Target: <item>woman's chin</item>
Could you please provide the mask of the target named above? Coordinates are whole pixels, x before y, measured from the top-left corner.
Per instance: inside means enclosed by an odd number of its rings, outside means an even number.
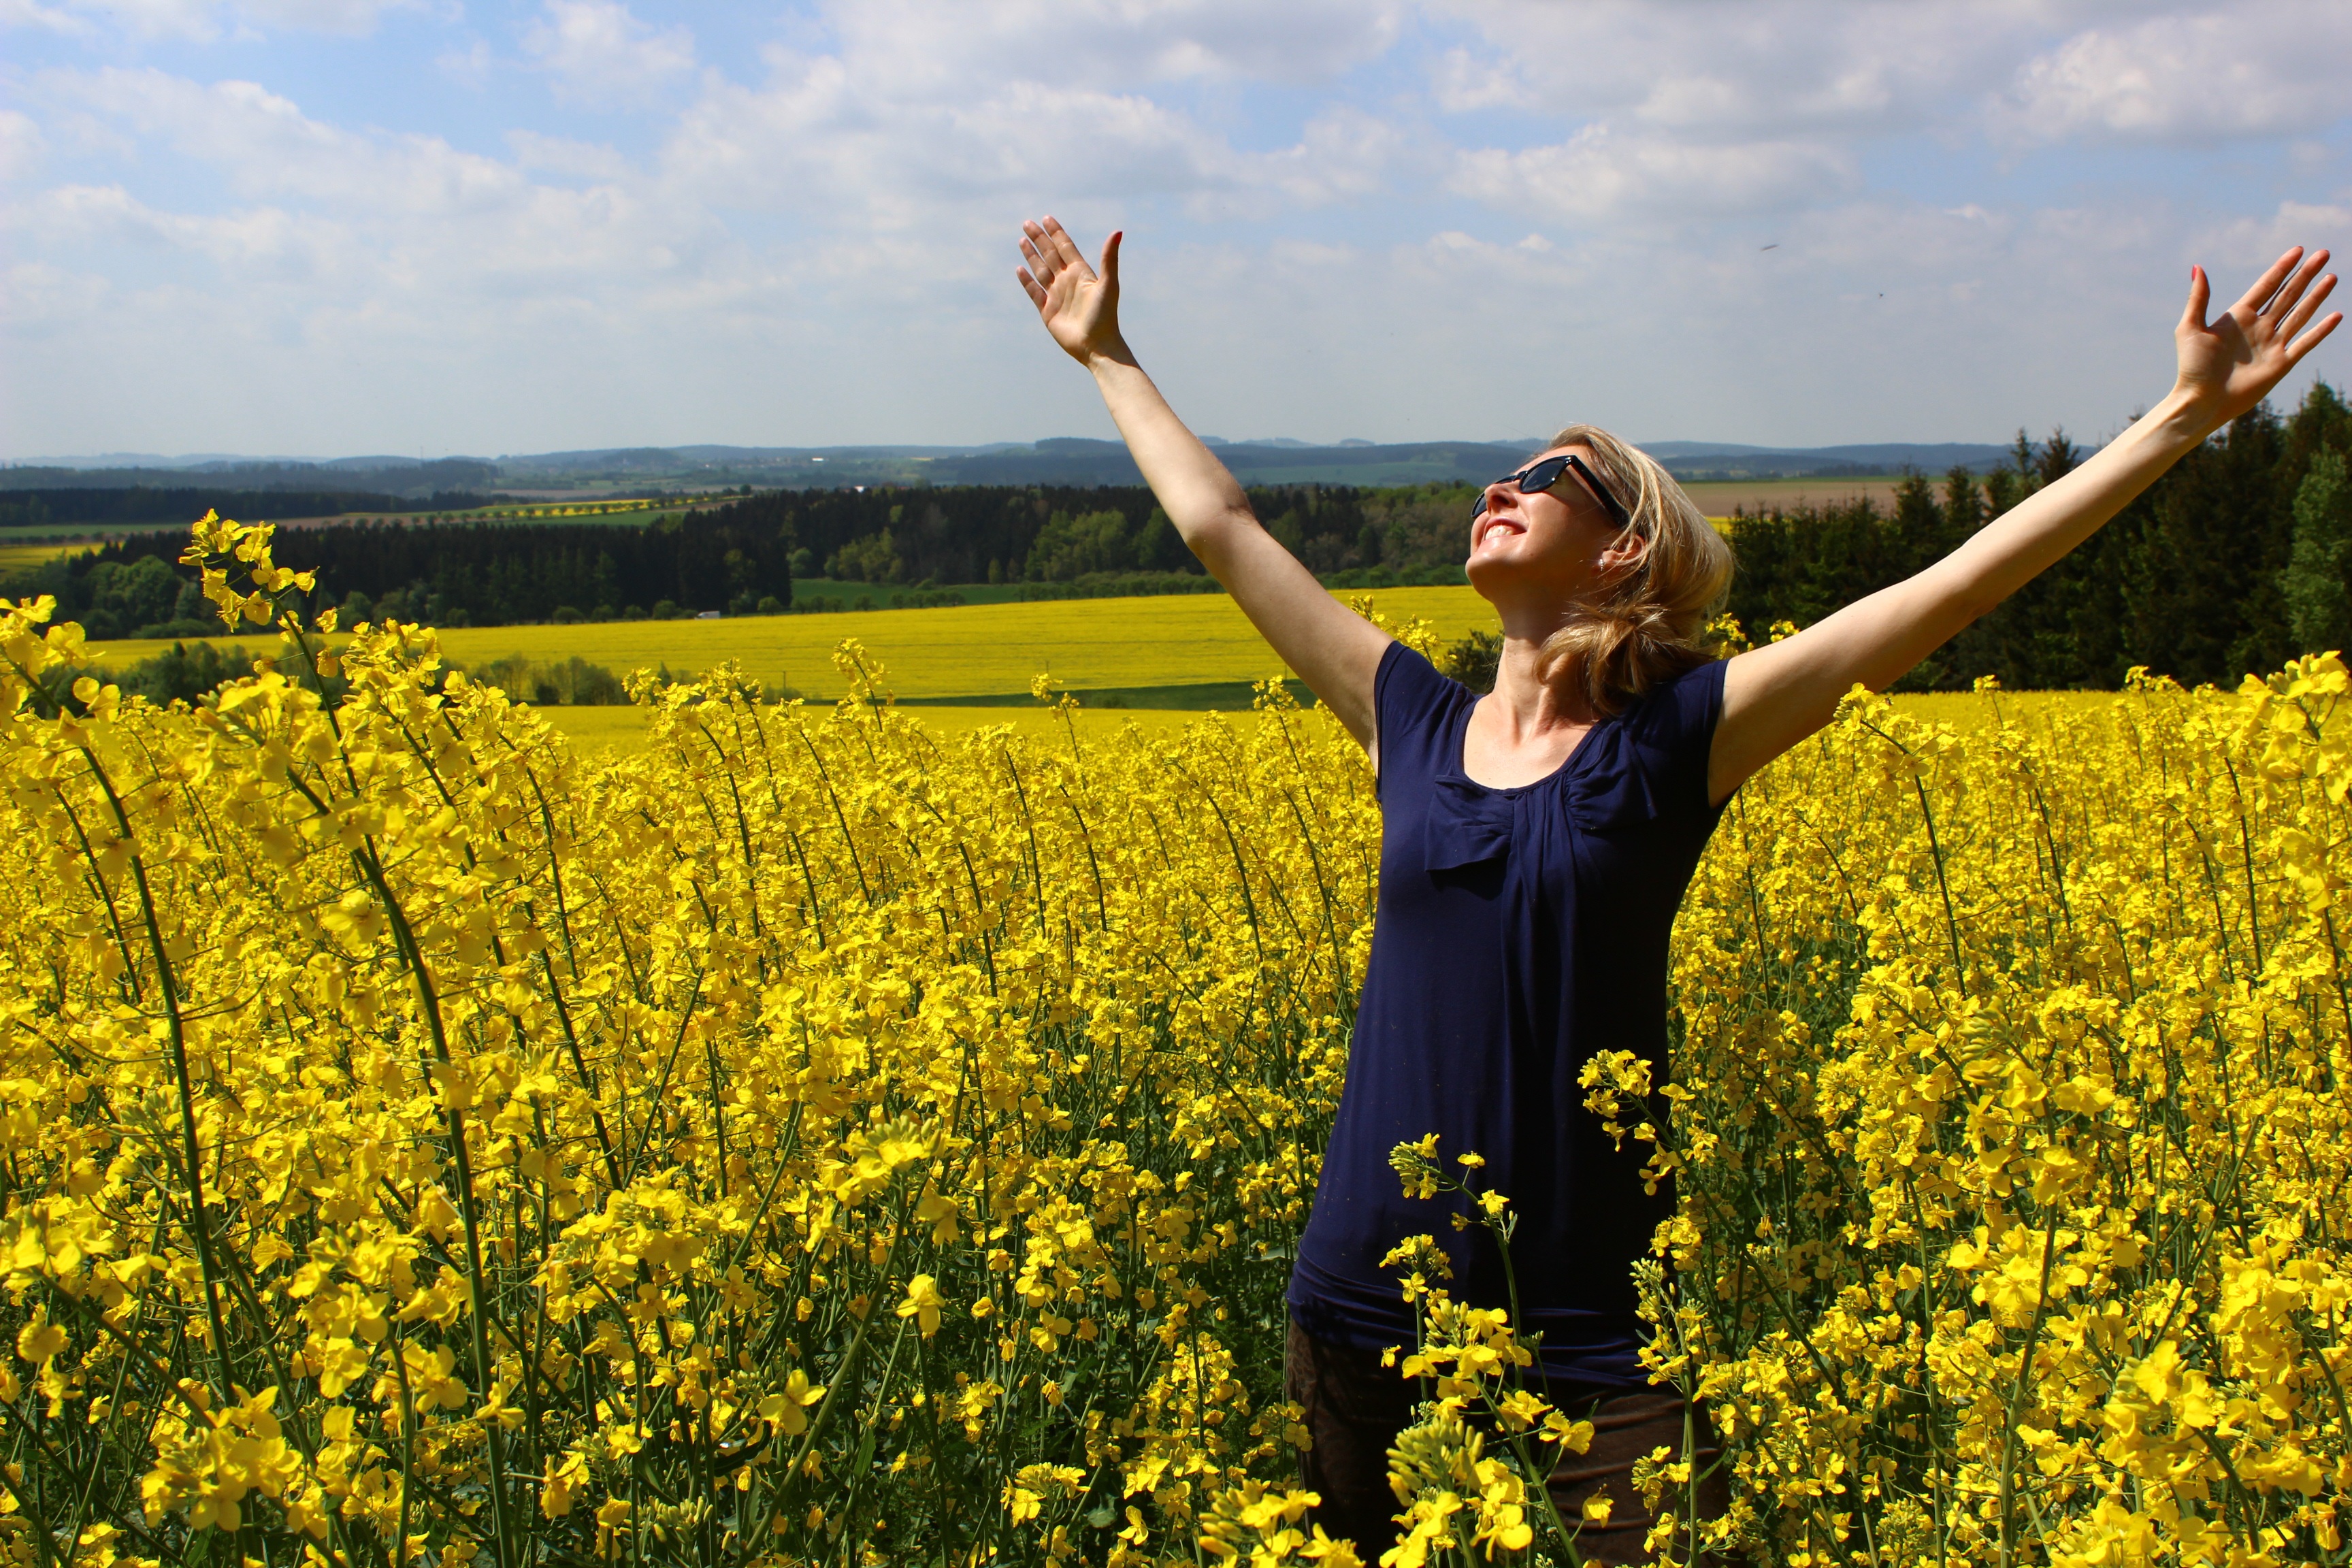
[[[1492,598],[1492,589],[1500,589],[1515,582],[1520,574],[1518,563],[1515,562],[1507,552],[1492,550],[1473,551],[1465,561],[1465,571],[1471,585],[1484,596]]]

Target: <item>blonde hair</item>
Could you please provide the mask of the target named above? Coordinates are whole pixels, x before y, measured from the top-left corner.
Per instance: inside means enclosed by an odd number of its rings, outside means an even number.
[[[1544,642],[1539,668],[1545,680],[1572,663],[1587,700],[1600,714],[1614,713],[1663,679],[1695,668],[1711,657],[1701,639],[1733,574],[1734,557],[1727,543],[1675,481],[1655,460],[1623,440],[1593,426],[1571,425],[1559,431],[1545,450],[1577,445],[1589,450],[1602,481],[1631,515],[1627,531],[1642,537],[1647,544],[1636,564],[1600,585],[1572,606],[1570,621]]]

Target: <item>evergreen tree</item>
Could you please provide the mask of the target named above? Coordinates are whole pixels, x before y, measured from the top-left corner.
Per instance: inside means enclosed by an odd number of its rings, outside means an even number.
[[[1947,473],[1942,503],[1947,533],[1957,541],[1964,541],[1982,527],[1989,519],[1985,498],[1971,470],[1965,465],[1956,465]]]
[[[2041,447],[2032,465],[2035,489],[2042,488],[2063,478],[2080,463],[2081,450],[2071,442],[2061,426],[2053,427],[2050,439]],[[2021,431],[2020,446],[2025,446]]]
[[[2342,651],[2352,645],[2352,592],[2347,592],[2347,572],[2352,572],[2352,480],[2347,480],[2346,458],[2340,452],[2324,449],[2314,457],[2293,500],[2294,527],[2290,560],[2277,578],[2297,647],[2306,652]]]

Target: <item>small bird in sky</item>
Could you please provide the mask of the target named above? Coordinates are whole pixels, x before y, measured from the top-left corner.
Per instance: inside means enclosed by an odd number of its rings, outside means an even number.
[[[1760,247],[1760,251],[1768,251],[1780,247],[1779,242],[1775,242]]]

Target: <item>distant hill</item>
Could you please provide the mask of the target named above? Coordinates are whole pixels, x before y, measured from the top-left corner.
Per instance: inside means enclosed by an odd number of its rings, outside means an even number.
[[[2004,465],[2011,459],[2009,447],[1957,443],[1925,444],[1901,443],[1852,445],[1795,449],[1777,449],[1706,442],[1666,441],[1645,444],[1643,448],[1677,477],[1684,479],[1832,477],[1894,474],[1908,468],[1939,476],[1958,465],[1983,474]]]
[[[1462,442],[1320,447],[1267,443],[1221,443],[1215,454],[1245,484],[1317,483],[1366,487],[1487,481],[1524,463],[1527,448],[1515,445]],[[1083,438],[1051,438],[1029,447],[922,460],[925,476],[941,483],[986,484],[1130,485],[1142,482],[1139,471],[1122,443]]]
[[[311,460],[154,457],[130,453],[0,467],[0,490],[212,486],[240,491],[355,492],[416,499],[454,491],[683,493],[725,488],[835,489],[863,485],[1131,485],[1141,478],[1122,443],[1102,439],[1063,437],[970,446],[883,445],[799,447],[707,445],[583,449],[485,458],[455,457],[424,460],[381,455]],[[1484,482],[1520,467],[1539,439],[1378,443],[1354,439],[1319,446],[1282,437],[1234,441],[1206,438],[1245,485],[1318,484],[1370,487]],[[1790,449],[1693,441],[1664,441],[1644,447],[1679,478],[1694,481],[1778,478],[1848,478],[1916,469],[1939,476],[1957,464],[1983,473],[2007,461],[2008,448],[1984,444],[1885,443]]]
[[[0,490],[142,488],[174,489],[196,487],[241,492],[271,491],[362,493],[373,497],[427,498],[437,492],[488,491],[496,488],[499,465],[481,459],[449,458],[421,462],[408,458],[341,458],[326,462],[228,459],[148,466],[96,463],[79,467],[71,460],[0,468]]]

